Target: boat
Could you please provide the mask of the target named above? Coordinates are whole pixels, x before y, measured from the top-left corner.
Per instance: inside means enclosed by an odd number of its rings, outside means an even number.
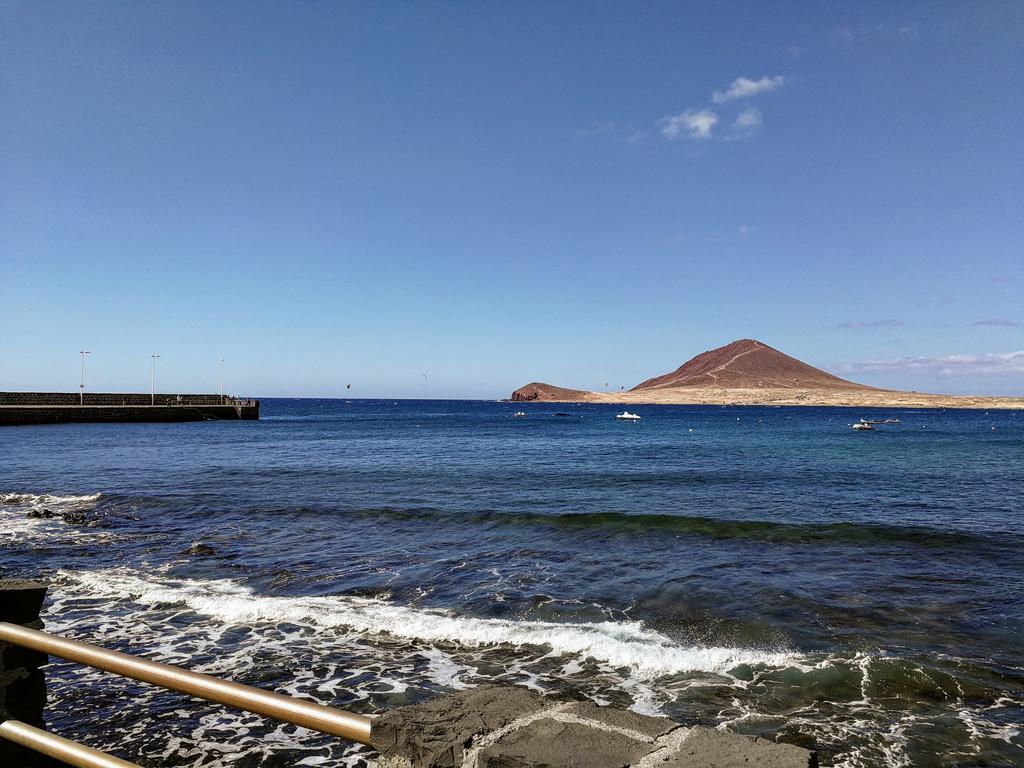
[[[876,428],[871,424],[863,421],[852,424],[852,429],[856,431],[872,431]]]
[[[625,411],[624,412],[615,416],[616,420],[624,420],[633,421],[640,420],[641,416]]]
[[[516,418],[521,418],[526,416],[525,412],[519,411],[515,413],[512,415]]]
[[[888,424],[900,424],[901,420],[897,418],[886,418],[883,423]]]
[[[871,420],[861,419],[859,423],[873,425],[887,423],[889,422],[885,421],[875,419]]]

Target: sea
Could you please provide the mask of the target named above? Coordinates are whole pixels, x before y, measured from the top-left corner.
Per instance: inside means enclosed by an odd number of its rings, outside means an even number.
[[[43,616],[48,631],[353,711],[372,714],[480,684],[506,683],[814,748],[824,766],[1022,766],[1024,750],[1024,411],[636,405],[641,421],[617,421],[615,406],[465,401],[263,399],[260,421],[169,424],[75,424],[0,428],[0,577],[35,577],[51,584]],[[55,732],[147,766],[364,766],[373,754],[370,749],[57,660],[48,667],[48,725]],[[849,428],[859,418],[900,421],[860,433]]]

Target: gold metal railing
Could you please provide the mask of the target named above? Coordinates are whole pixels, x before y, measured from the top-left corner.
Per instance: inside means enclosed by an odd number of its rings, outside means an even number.
[[[137,764],[132,763],[15,720],[6,720],[0,724],[0,737],[34,751],[79,768],[140,768]]]
[[[0,641],[10,643],[143,682],[240,709],[363,744],[369,744],[372,718],[297,699],[211,676],[105,649],[97,646],[0,621]],[[115,763],[72,763],[76,765],[132,765],[119,760]]]

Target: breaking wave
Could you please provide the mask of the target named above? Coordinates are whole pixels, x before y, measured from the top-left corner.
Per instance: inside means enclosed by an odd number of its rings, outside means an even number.
[[[302,597],[259,596],[246,587],[227,580],[150,580],[123,570],[113,569],[74,574],[60,571],[60,577],[74,581],[96,596],[117,597],[148,605],[182,605],[202,615],[233,624],[274,623],[307,624],[325,628],[347,628],[361,633],[378,634],[424,643],[450,643],[473,648],[492,646],[541,646],[550,648],[553,653],[573,655],[619,668],[628,668],[636,678],[647,679],[684,672],[706,672],[724,674],[740,666],[786,667],[798,662],[794,653],[746,648],[683,646],[637,622],[560,623],[541,621],[518,621],[460,616],[448,611],[410,608],[373,598],[345,596]]]
[[[26,506],[30,508],[51,507],[59,508],[64,511],[74,508],[91,505],[100,500],[102,494],[98,493],[82,495],[74,495],[40,494],[17,492],[0,493],[0,506]]]

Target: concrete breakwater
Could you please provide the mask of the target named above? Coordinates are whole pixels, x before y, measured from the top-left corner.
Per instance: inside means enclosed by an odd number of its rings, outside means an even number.
[[[0,426],[86,422],[172,422],[218,420],[254,420],[259,418],[259,401],[214,394],[183,394],[89,393],[82,395],[73,393],[0,392]]]
[[[0,642],[0,722],[11,719],[44,729],[44,711],[46,700],[46,686],[42,668],[49,661],[45,654]],[[0,579],[0,621],[35,629],[43,629],[40,614],[47,588],[43,583],[16,579]],[[58,765],[0,737],[0,765],[16,768],[31,768]]]

